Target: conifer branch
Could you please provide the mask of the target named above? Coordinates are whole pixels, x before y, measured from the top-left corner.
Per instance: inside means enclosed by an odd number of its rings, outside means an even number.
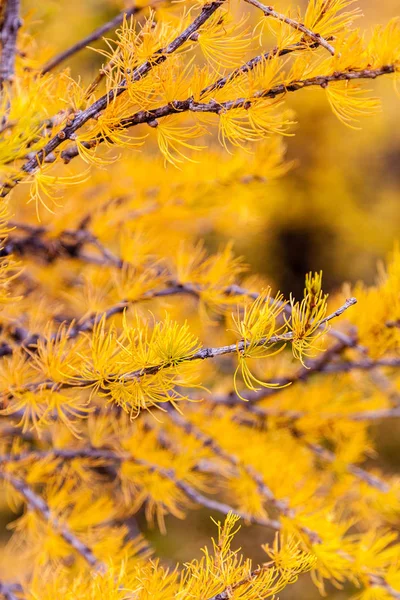
[[[92,551],[89,547],[78,539],[70,530],[67,525],[61,522],[57,517],[53,515],[51,510],[47,503],[30,488],[27,483],[4,470],[0,470],[0,478],[4,481],[12,486],[24,499],[31,508],[38,512],[49,525],[79,554],[83,557],[90,567],[99,572],[104,572],[106,568],[104,564],[97,560]]]
[[[243,392],[243,397],[252,405],[278,393],[283,392],[288,384],[304,383],[316,374],[324,374],[345,373],[359,370],[364,371],[369,371],[380,368],[400,368],[400,359],[395,357],[386,357],[379,359],[372,359],[368,358],[350,361],[344,360],[332,362],[336,355],[343,351],[347,347],[337,344],[322,353],[320,357],[308,362],[307,367],[300,368],[297,372],[289,376],[277,378],[267,382],[278,387],[264,388],[254,392]],[[231,406],[242,403],[241,399],[233,390],[227,394],[215,396],[211,401],[220,404]],[[262,415],[262,408],[259,414]]]
[[[22,24],[20,17],[20,0],[5,0],[4,18],[0,33],[0,37],[2,48],[0,62],[0,88],[5,82],[13,80],[15,71],[15,63],[17,36],[18,31]]]
[[[179,364],[200,360],[210,359],[229,354],[239,353],[245,350],[252,344],[256,346],[270,346],[279,343],[283,343],[290,342],[293,338],[293,332],[288,332],[281,335],[275,335],[268,338],[263,338],[255,343],[251,342],[239,341],[237,343],[218,347],[206,347],[199,350],[180,359]],[[99,383],[97,380],[87,380],[76,377],[61,383],[49,379],[42,381],[33,383],[17,389],[4,392],[4,396],[11,397],[16,393],[20,394],[26,392],[36,392],[47,389],[55,391],[68,388],[83,388],[95,386]],[[110,374],[107,378],[107,382],[118,381],[124,382],[132,380],[138,380],[145,376],[154,375],[164,369],[175,367],[176,363],[164,362],[159,364],[142,368],[130,372],[118,374]],[[319,327],[338,317],[358,301],[354,298],[350,298],[340,307],[334,312],[323,319],[319,323]]]
[[[250,72],[258,65],[277,56],[283,56],[304,49],[304,44],[300,42],[284,48],[276,47],[270,51],[264,53],[256,56],[241,66],[234,70],[226,76],[221,78],[204,88],[200,93],[200,100],[215,90],[222,89],[226,85],[242,75]],[[307,47],[310,48],[317,48],[319,44],[315,43]]]
[[[293,92],[313,86],[325,88],[331,83],[341,81],[351,81],[363,79],[375,79],[381,76],[395,73],[396,69],[394,65],[386,65],[375,69],[352,70],[337,72],[330,75],[322,75],[300,80],[295,80],[285,84],[279,84],[267,90],[261,90],[257,92],[250,98],[243,97],[232,100],[219,102],[213,99],[207,102],[197,102],[191,97],[185,100],[176,100],[154,109],[140,111],[129,117],[122,119],[119,125],[122,128],[128,128],[143,124],[154,122],[162,118],[187,112],[200,113],[218,114],[239,108],[250,108],[253,102],[263,98],[269,98],[273,99],[288,92]],[[74,158],[80,155],[76,144],[72,144],[60,153],[61,157],[66,164]],[[87,148],[93,148],[107,140],[110,144],[111,140],[104,137],[99,137],[84,143]],[[6,196],[9,191],[6,187],[0,193],[0,197]]]
[[[388,493],[391,489],[389,484],[380,478],[370,473],[364,469],[354,464],[348,463],[346,466],[346,471],[369,486],[379,490],[384,493]],[[305,445],[309,448],[311,452],[326,462],[334,463],[337,459],[334,453],[322,447],[321,445],[304,441]],[[298,430],[291,428],[290,430],[297,439],[300,439],[304,436]]]
[[[257,0],[244,0],[248,3],[254,6],[262,11],[266,17],[271,17],[280,21],[299,31],[300,31],[311,39],[316,43],[325,48],[331,55],[335,55],[335,49],[319,34],[312,31],[303,24],[298,22],[287,16],[276,11],[270,6],[266,6]]]
[[[121,12],[112,19],[95,29],[94,31],[65,50],[56,55],[47,62],[43,67],[41,71],[44,75],[58,66],[68,58],[69,58],[95,41],[101,38],[106,32],[117,28],[122,23],[125,18],[127,19],[148,7],[146,6],[142,7],[132,6],[131,8],[122,10]]]

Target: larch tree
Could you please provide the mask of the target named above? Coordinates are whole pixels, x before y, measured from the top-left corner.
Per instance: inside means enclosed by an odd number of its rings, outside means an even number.
[[[360,600],[400,599],[400,480],[364,463],[374,450],[370,422],[400,417],[400,402],[396,384],[400,362],[400,250],[395,247],[373,286],[360,285],[326,296],[320,271],[306,274],[302,298],[286,297],[250,271],[229,242],[212,253],[203,240],[233,221],[252,235],[252,195],[288,171],[283,137],[294,134],[295,115],[291,103],[307,87],[324,96],[339,120],[350,127],[379,109],[379,101],[370,95],[371,79],[396,77],[400,70],[400,25],[398,19],[364,32],[359,8],[350,0],[309,0],[301,10],[281,2],[279,9],[254,0],[192,0],[131,5],[62,52],[52,56],[45,21],[38,27],[28,1],[1,1],[0,105],[1,234],[0,275],[0,459],[1,505],[13,534],[2,545],[0,594],[7,600],[146,600],[192,599],[213,600],[272,598],[308,571],[322,594],[327,583],[340,587],[350,582]],[[167,514],[187,519],[187,533],[196,506],[218,515],[213,543],[194,561],[168,568],[156,555],[141,532],[130,529],[135,514],[143,508],[147,523],[164,531]],[[266,528],[265,560],[257,565],[235,548],[238,521]],[[85,67],[79,77],[70,75],[69,60],[78,60],[82,52],[96,52],[102,64],[93,79]],[[72,11],[67,24],[81,17]]]

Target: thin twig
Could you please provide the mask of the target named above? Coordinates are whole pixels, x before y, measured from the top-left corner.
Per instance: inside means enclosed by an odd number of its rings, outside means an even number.
[[[47,73],[78,52],[89,45],[91,43],[101,38],[106,32],[117,28],[122,23],[125,18],[128,18],[136,14],[147,7],[140,7],[134,6],[129,9],[124,9],[112,19],[97,28],[91,33],[79,41],[74,44],[69,48],[59,53],[47,62],[42,69],[43,74]]]
[[[270,6],[266,6],[257,0],[245,0],[245,1],[261,10],[265,16],[274,18],[285,23],[291,27],[302,32],[302,33],[306,35],[316,43],[325,48],[331,55],[335,55],[335,49],[319,34],[312,31],[303,24],[296,21],[287,16],[276,11]]]

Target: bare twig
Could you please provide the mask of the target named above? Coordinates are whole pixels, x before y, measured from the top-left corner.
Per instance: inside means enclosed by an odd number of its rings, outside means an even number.
[[[276,47],[270,51],[264,53],[256,56],[224,77],[222,77],[213,83],[204,88],[200,93],[200,99],[202,99],[213,91],[221,89],[226,85],[235,79],[253,70],[258,64],[271,59],[277,56],[282,56],[304,49],[304,45],[300,42],[284,48],[280,48]],[[320,44],[314,44],[310,47],[315,48]]]
[[[48,504],[29,487],[27,483],[4,470],[0,470],[0,478],[12,486],[25,500],[30,507],[38,512],[43,518],[54,530],[58,532],[63,539],[78,553],[82,556],[89,565],[95,570],[101,572],[105,572],[105,565],[96,559],[91,549],[77,538],[70,530],[67,525],[63,523],[53,514]]]
[[[0,66],[0,86],[2,86],[4,82],[13,80],[15,69],[16,46],[18,29],[21,27],[22,23],[20,17],[20,0],[6,0],[4,15],[4,19],[0,35],[2,47]]]
[[[138,7],[134,6],[129,9],[124,9],[112,19],[97,28],[91,33],[79,41],[74,44],[69,48],[61,52],[48,61],[42,69],[42,73],[44,74],[52,70],[66,60],[93,42],[101,38],[106,32],[116,28],[123,22],[124,18],[128,18],[136,14],[147,7]]]

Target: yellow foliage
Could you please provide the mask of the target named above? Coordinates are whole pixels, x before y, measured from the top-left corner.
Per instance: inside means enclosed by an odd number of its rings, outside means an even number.
[[[353,585],[360,600],[386,600],[400,597],[400,479],[378,455],[381,438],[370,425],[399,419],[400,252],[396,244],[373,284],[350,284],[327,296],[339,279],[324,268],[324,290],[319,255],[307,239],[317,231],[325,256],[331,243],[343,273],[356,273],[365,253],[348,260],[345,239],[382,257],[387,238],[392,245],[399,212],[393,173],[369,179],[371,164],[397,155],[393,105],[385,99],[380,117],[371,121],[369,132],[354,142],[359,118],[376,114],[382,89],[373,80],[397,79],[400,68],[400,30],[398,17],[369,30],[353,0],[310,0],[300,8],[283,1],[271,8],[256,0],[131,3],[78,1],[6,2],[1,7],[0,110],[0,511],[9,531],[0,544],[0,593],[9,600],[128,600],[220,600],[274,598],[308,571],[321,594],[334,585],[346,594]],[[197,559],[193,511],[198,507],[225,520],[216,521],[217,535]],[[186,519],[183,544],[177,534],[174,542],[184,560],[177,564],[170,546],[155,559],[159,533],[170,534],[173,518]],[[239,521],[256,527],[250,552],[234,549]],[[357,206],[348,188],[363,179],[365,207]],[[303,295],[295,300],[296,276],[307,270]],[[123,11],[102,28],[104,13],[114,14],[117,3]],[[380,212],[387,229],[379,232],[374,220]]]

